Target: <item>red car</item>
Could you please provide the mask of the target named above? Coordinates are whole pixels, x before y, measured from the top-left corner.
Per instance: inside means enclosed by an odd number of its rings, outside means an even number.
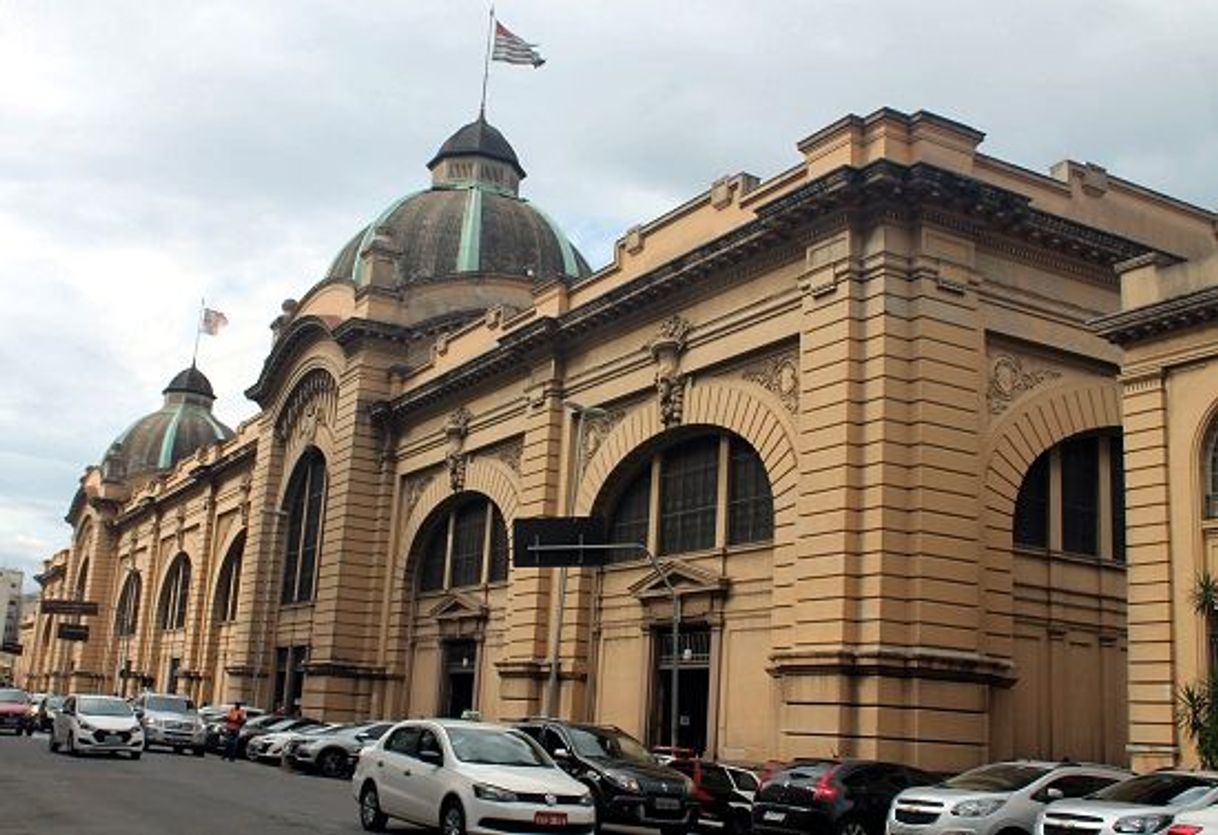
[[[18,735],[22,733],[32,734],[33,728],[29,718],[30,699],[26,691],[10,688],[0,689],[0,730],[8,730]]]

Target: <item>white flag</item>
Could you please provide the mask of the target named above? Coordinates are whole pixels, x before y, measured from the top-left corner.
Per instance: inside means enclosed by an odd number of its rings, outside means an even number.
[[[493,60],[520,65],[530,65],[537,69],[546,62],[537,50],[537,44],[530,44],[508,30],[496,20],[496,26],[492,56]]]
[[[220,311],[208,308],[205,308],[199,326],[199,332],[211,335],[217,335],[221,329],[228,324],[227,317]]]

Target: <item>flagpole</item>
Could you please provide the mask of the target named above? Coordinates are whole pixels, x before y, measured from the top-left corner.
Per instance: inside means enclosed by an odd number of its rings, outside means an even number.
[[[479,118],[484,120],[485,114],[490,61],[494,34],[494,6],[492,1],[489,10],[489,18],[487,42],[484,61],[484,75],[483,75]]]
[[[205,298],[201,298],[201,302],[199,315],[196,324],[196,329],[191,367],[196,367],[197,355],[202,329],[202,325],[205,308]]]

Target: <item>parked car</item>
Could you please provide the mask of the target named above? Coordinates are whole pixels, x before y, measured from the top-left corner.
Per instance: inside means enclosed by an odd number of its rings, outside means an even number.
[[[48,733],[52,730],[55,715],[62,707],[65,697],[57,694],[46,694],[38,701],[34,714],[35,718],[34,722],[36,730]]]
[[[312,771],[331,778],[347,777],[353,772],[360,750],[376,742],[394,725],[392,721],[357,723],[334,728],[324,733],[309,737],[298,737],[289,741],[284,750],[284,762],[291,767],[307,771]]]
[[[30,700],[26,691],[14,688],[1,688],[0,693],[0,730],[10,731],[19,736],[23,733],[32,733],[32,727],[29,716]]]
[[[867,760],[825,760],[798,761],[777,772],[758,791],[753,807],[752,824],[754,832],[766,835],[788,835],[792,833],[836,833],[840,835],[880,835],[884,832],[886,816],[895,796],[905,788],[934,784],[938,778],[923,771],[899,764]]]
[[[247,722],[238,734],[237,749],[237,757],[246,757],[249,743],[254,739],[269,733],[302,729],[323,724],[316,719],[300,717],[286,717],[274,715],[267,715]]]
[[[1215,835],[1218,831],[1218,807],[1210,807],[1190,812],[1185,812],[1175,816],[1175,820],[1168,830],[1166,835]]]
[[[1167,829],[1177,814],[1207,807],[1218,801],[1218,772],[1196,772],[1176,770],[1162,770],[1131,778],[1105,788],[1085,798],[1059,800],[1048,805],[1038,819],[1035,835],[1148,835]]]
[[[130,705],[118,697],[87,695],[74,695],[66,698],[61,710],[56,714],[49,741],[50,750],[55,753],[63,747],[69,754],[76,755],[84,753],[127,753],[133,761],[139,759],[143,749],[143,731]]]
[[[247,758],[255,762],[274,763],[281,763],[286,745],[292,740],[300,738],[307,738],[328,731],[337,726],[326,724],[316,724],[298,728],[277,731],[257,736],[250,740],[247,746],[246,753]]]
[[[506,832],[551,831],[565,835],[591,835],[595,827],[594,802],[588,788],[565,773],[527,735],[501,726],[457,720],[413,720],[397,724],[374,745],[361,752],[352,781],[362,827],[370,831],[382,831],[390,817],[431,828],[439,827],[444,835],[501,835]]]
[[[1011,761],[990,764],[967,771],[933,786],[907,789],[897,796],[888,815],[887,835],[990,835],[1034,832],[1037,817],[1051,801],[1083,796],[1131,777],[1132,772],[1107,766],[1064,762]]]
[[[205,726],[205,746],[207,750],[219,753],[223,752],[226,740],[225,733],[225,717],[233,705],[230,703],[206,705],[199,709],[199,715]],[[247,722],[267,715],[265,711],[257,708],[243,706],[246,716]]]
[[[699,825],[712,827],[734,835],[742,835],[751,831],[751,815],[756,792],[759,786],[757,776],[749,770],[731,765],[677,757],[669,763],[671,767],[690,778],[693,784],[693,796],[700,806]]]
[[[133,708],[144,730],[144,745],[146,750],[153,745],[171,748],[177,754],[188,748],[194,756],[203,757],[206,749],[206,728],[192,700],[182,695],[145,693],[134,700]]]
[[[684,775],[667,766],[660,765],[639,741],[616,727],[587,725],[542,718],[519,723],[516,727],[536,740],[564,770],[588,785],[596,804],[597,822],[659,828],[667,835],[678,835],[696,827],[699,805],[692,795],[692,782]]]

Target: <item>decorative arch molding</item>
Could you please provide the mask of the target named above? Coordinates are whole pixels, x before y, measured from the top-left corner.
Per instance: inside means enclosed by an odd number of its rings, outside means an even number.
[[[484,456],[475,456],[467,464],[464,493],[480,493],[488,497],[499,509],[509,530],[518,508],[520,491],[519,476],[504,462],[496,458]],[[398,557],[400,561],[394,576],[404,578],[409,567],[408,560],[414,549],[415,541],[425,520],[447,500],[454,495],[448,480],[441,471],[436,471],[414,501],[413,508],[406,519]]]
[[[1212,487],[1218,487],[1218,476],[1211,470],[1218,470],[1212,463],[1211,454],[1218,458],[1215,449],[1218,445],[1218,398],[1201,412],[1193,441],[1190,459],[1193,463],[1192,483],[1199,486],[1199,494],[1205,502],[1205,497],[1211,494]]]
[[[988,515],[989,541],[990,546],[1009,550],[1012,520],[1017,496],[1027,470],[1039,455],[1065,439],[1082,432],[1122,425],[1121,388],[1116,380],[1096,379],[1091,381],[1066,383],[1041,392],[1014,408],[996,426],[987,445],[985,477],[986,510]]]
[[[305,372],[295,383],[277,411],[274,430],[276,440],[290,450],[318,444],[319,436],[324,433],[325,441],[331,441],[337,411],[338,387],[336,376],[326,367],[313,367]]]
[[[784,524],[793,524],[795,498],[798,479],[794,420],[776,396],[766,391],[743,387],[721,380],[706,380],[690,386],[684,405],[683,425],[705,425],[729,430],[750,443],[760,456],[770,480],[773,497],[776,530]],[[580,516],[590,513],[597,498],[615,469],[636,449],[666,431],[657,410],[644,405],[632,410],[606,435],[589,460],[577,497],[575,513]]]

